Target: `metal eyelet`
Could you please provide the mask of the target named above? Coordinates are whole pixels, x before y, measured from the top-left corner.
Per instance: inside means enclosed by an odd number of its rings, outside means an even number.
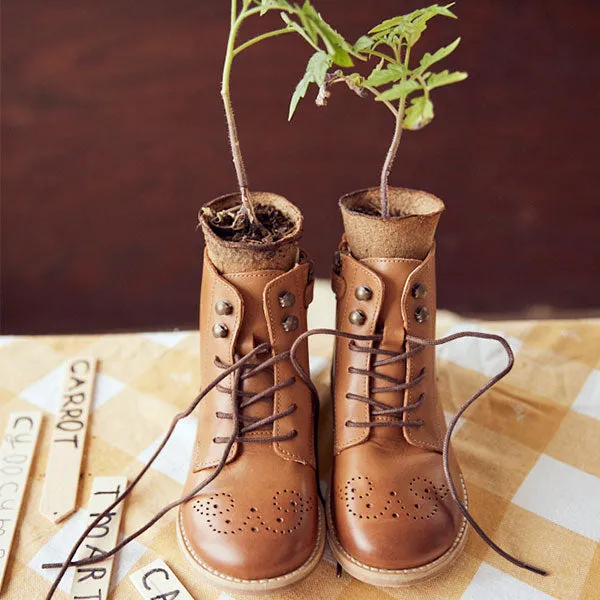
[[[367,286],[358,286],[355,291],[355,296],[358,300],[363,301],[367,301],[371,299],[373,294],[372,290]]]
[[[291,308],[295,303],[295,295],[290,292],[282,292],[279,296],[278,301],[281,308]]]
[[[218,315],[222,316],[229,315],[233,312],[233,306],[229,301],[225,300],[218,300],[215,305],[215,311]]]
[[[366,314],[361,310],[353,310],[349,315],[349,320],[352,325],[361,326],[366,322]]]
[[[293,315],[288,315],[290,316],[285,317],[281,322],[283,328],[285,332],[292,332],[297,329],[299,325],[299,321],[297,317]]]
[[[422,299],[426,297],[427,293],[427,286],[423,284],[419,283],[415,283],[411,291],[412,296],[416,299]]]
[[[217,323],[213,326],[212,330],[213,336],[216,338],[224,338],[228,336],[229,330],[227,326],[225,324],[221,323]]]
[[[415,320],[419,323],[423,323],[428,320],[429,316],[429,312],[427,308],[425,306],[421,306],[416,309],[414,314]]]

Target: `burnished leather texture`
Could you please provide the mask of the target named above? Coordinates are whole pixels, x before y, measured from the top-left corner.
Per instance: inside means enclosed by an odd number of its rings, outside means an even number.
[[[428,347],[403,361],[377,366],[377,372],[408,383],[422,376],[418,383],[404,390],[377,393],[376,400],[390,407],[417,407],[399,414],[372,416],[369,404],[345,397],[349,393],[368,396],[374,384],[382,388],[382,382],[374,383],[368,375],[349,372],[350,367],[369,370],[373,355],[351,351],[348,340],[336,341],[332,386],[335,418],[333,471],[329,498],[332,534],[351,560],[367,568],[384,572],[416,569],[428,565],[455,547],[465,530],[464,518],[449,493],[444,475],[441,451],[446,428],[443,412],[436,388],[434,348]],[[406,335],[431,339],[435,337],[436,288],[435,281],[435,246],[424,260],[386,258],[369,258],[358,261],[343,247],[332,283],[337,299],[337,328],[345,332],[360,335],[382,334],[381,342],[352,342],[362,346],[400,352],[412,350]],[[407,426],[356,427],[348,424],[400,420],[407,422]],[[361,309],[367,317],[363,325],[353,324],[348,317],[350,311]],[[451,453],[450,464],[454,481],[463,482],[459,466]],[[355,291],[358,286],[367,286],[373,293],[368,300],[359,300]],[[467,498],[462,484],[462,499]]]
[[[282,578],[302,566],[318,548],[321,529],[315,469],[314,417],[309,388],[300,380],[243,409],[247,417],[262,418],[282,412],[295,405],[295,410],[270,425],[245,434],[245,438],[284,438],[294,432],[294,437],[283,441],[255,443],[244,441],[233,445],[223,470],[199,495],[181,508],[180,527],[188,551],[205,570],[231,581],[252,582]],[[201,371],[203,384],[207,384],[222,372],[215,364],[216,357],[228,365],[266,341],[272,346],[272,356],[288,351],[298,336],[306,330],[306,307],[312,296],[312,278],[309,264],[303,261],[287,272],[273,270],[221,275],[205,253],[200,307]],[[224,445],[216,441],[232,434],[232,419],[218,418],[217,413],[231,413],[232,394],[215,388],[198,408],[199,425],[193,458],[185,491],[191,490],[210,473],[222,456]],[[296,374],[287,358],[241,383],[244,392],[256,393],[288,380]],[[281,324],[289,316],[297,317],[299,327],[288,332]],[[228,335],[222,338],[213,336],[212,329],[219,322],[227,327]],[[229,314],[218,314],[215,305],[225,300],[233,307]],[[308,353],[306,343],[298,357],[304,368],[308,370]],[[280,296],[287,293],[295,296],[292,305],[288,294],[284,303],[279,301]],[[223,383],[227,388],[233,385],[233,373]]]

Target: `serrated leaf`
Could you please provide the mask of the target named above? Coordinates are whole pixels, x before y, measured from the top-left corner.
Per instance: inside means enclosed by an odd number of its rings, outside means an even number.
[[[308,34],[311,40],[317,45],[319,40],[319,35],[318,30],[307,14],[305,14],[304,10],[299,10],[297,14],[301,21],[302,25]]]
[[[419,68],[415,70],[417,73],[421,73],[428,69],[432,65],[445,58],[454,51],[462,39],[459,37],[450,44],[439,49],[435,52],[433,54],[427,53],[421,58]]]
[[[371,48],[373,44],[372,38],[367,35],[363,35],[356,41],[354,45],[354,49],[357,53],[367,49]]]
[[[407,79],[396,84],[375,98],[379,101],[387,100],[388,101],[399,99],[405,97],[421,88],[419,83],[411,79]]]
[[[418,96],[420,97],[413,98],[410,105],[406,110],[403,122],[403,128],[409,130],[417,130],[426,126],[434,117],[434,111],[432,102],[425,96]]]
[[[384,21],[380,24],[374,27],[369,31],[373,40],[373,48],[381,44],[386,44],[392,46],[397,46],[404,41],[411,47],[418,41],[425,30],[426,30],[428,21],[437,16],[456,18],[456,15],[449,10],[452,4],[441,6],[436,4],[429,7],[416,10],[411,13],[395,17]]]
[[[375,87],[398,81],[407,75],[407,70],[404,66],[391,63],[385,68],[376,67],[371,73],[364,83],[364,85]]]
[[[342,35],[332,28],[314,8],[310,2],[306,0],[302,7],[302,11],[312,26],[316,28],[326,47],[330,56],[335,64],[344,67],[349,67],[353,65],[351,54],[354,50],[352,46],[344,39]]]
[[[291,120],[298,104],[301,98],[305,97],[306,93],[311,82],[310,78],[306,72],[297,85],[293,93],[290,103],[288,117],[288,121]]]
[[[469,75],[465,72],[449,72],[447,69],[441,72],[428,74],[427,82],[427,86],[430,90],[447,85],[448,85],[465,80]]]
[[[332,58],[325,52],[319,51],[312,55],[307,64],[305,73],[300,81],[297,85],[292,96],[289,109],[288,119],[290,121],[301,98],[305,97],[307,91],[310,84],[313,83],[320,87],[325,83],[327,71],[332,66]]]
[[[374,34],[383,34],[387,35],[393,33],[404,37],[410,34],[415,25],[419,29],[424,30],[427,22],[436,16],[443,16],[453,18],[457,17],[449,9],[454,3],[444,6],[440,6],[436,4],[422,9],[418,9],[405,15],[401,15],[384,21],[370,30],[369,33]]]

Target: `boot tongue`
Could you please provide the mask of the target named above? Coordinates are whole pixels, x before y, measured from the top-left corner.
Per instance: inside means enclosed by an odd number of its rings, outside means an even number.
[[[243,317],[236,342],[235,352],[242,356],[248,353],[261,344],[269,341],[269,336],[263,301],[263,292],[267,284],[283,274],[283,270],[265,270],[251,272],[222,274],[224,278],[236,287],[243,300]],[[273,385],[273,374],[265,370],[245,380],[242,387],[243,391],[250,393],[257,393]],[[261,418],[272,414],[272,406],[267,402],[261,400],[247,407],[242,411],[243,415],[257,418]],[[260,355],[254,362],[258,362],[266,358]],[[267,431],[264,435],[271,435]]]
[[[400,353],[405,351],[405,325],[402,314],[402,300],[404,288],[407,280],[412,271],[420,265],[421,261],[414,259],[392,258],[367,258],[360,261],[379,275],[384,282],[384,295],[376,330],[384,335],[379,348]],[[395,427],[374,427],[371,433],[372,440],[380,440],[382,443],[404,445],[403,436],[400,429]],[[378,373],[393,377],[403,382],[406,377],[406,364],[404,360],[372,369]],[[404,391],[373,394],[373,398],[391,407],[401,407],[404,403]],[[392,384],[383,380],[372,379],[372,387],[386,387]],[[382,354],[374,356],[373,361],[390,358]],[[390,417],[375,417],[375,419],[386,420]]]

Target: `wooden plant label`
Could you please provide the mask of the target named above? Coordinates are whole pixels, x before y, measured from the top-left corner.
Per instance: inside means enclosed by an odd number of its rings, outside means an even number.
[[[52,437],[40,509],[41,514],[56,524],[72,513],[76,509],[77,493],[96,373],[96,358],[77,358],[69,360],[59,406],[52,432]]]
[[[1,589],[6,569],[28,479],[42,420],[42,413],[38,411],[31,412],[13,412],[9,416],[0,448],[0,591]]]
[[[103,561],[86,566],[75,567],[74,577],[69,598],[73,600],[107,600],[114,556]],[[88,535],[76,555],[76,559],[88,558],[98,556],[110,550],[116,545],[123,511],[123,502],[108,513]],[[123,477],[96,477],[93,481],[91,494],[88,506],[89,523],[94,519],[119,497],[123,494],[127,486],[127,479]]]
[[[158,559],[130,575],[131,580],[143,599],[148,600],[194,600],[190,594],[172,571],[162,559]]]

